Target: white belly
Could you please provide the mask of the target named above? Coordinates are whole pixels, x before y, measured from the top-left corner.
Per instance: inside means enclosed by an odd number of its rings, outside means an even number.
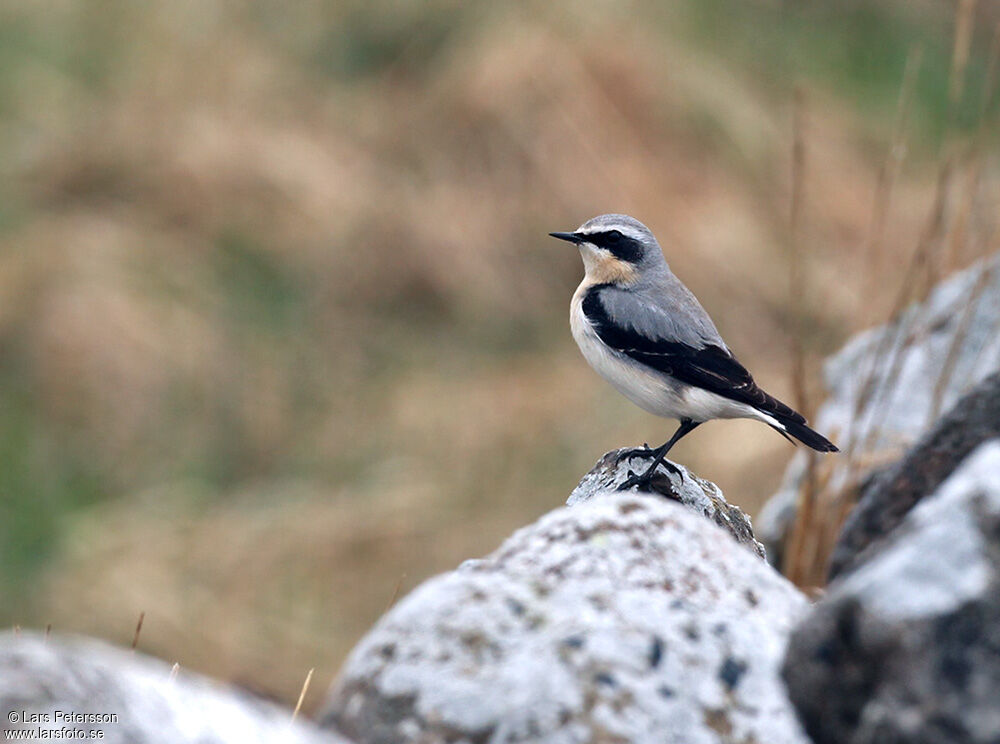
[[[686,419],[701,422],[717,418],[752,418],[774,424],[774,419],[745,404],[733,401],[711,392],[680,383],[667,375],[642,365],[628,357],[607,347],[599,338],[583,312],[582,301],[589,286],[582,283],[574,295],[571,305],[570,322],[573,336],[585,358],[593,369],[629,400],[650,413],[667,418]]]

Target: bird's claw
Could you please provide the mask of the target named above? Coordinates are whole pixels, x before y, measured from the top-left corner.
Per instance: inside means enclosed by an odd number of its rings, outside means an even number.
[[[673,463],[665,459],[655,468],[637,475],[631,469],[627,470],[628,478],[618,486],[617,491],[628,491],[637,486],[644,490],[648,490],[661,465],[665,470],[678,476],[683,481],[684,477],[683,470]]]
[[[683,480],[684,477],[683,470],[672,462],[666,459],[661,462],[661,464],[667,471],[672,473],[678,476]]]
[[[618,486],[617,491],[627,491],[637,486],[643,487],[644,491],[648,487],[650,480],[650,476],[645,473],[638,475],[634,474],[630,469],[628,478]]]

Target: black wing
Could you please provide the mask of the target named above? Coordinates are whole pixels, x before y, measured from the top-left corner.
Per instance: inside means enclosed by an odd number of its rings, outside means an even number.
[[[684,343],[655,339],[615,322],[608,314],[600,298],[601,285],[591,288],[583,300],[582,309],[601,341],[611,348],[645,365],[692,386],[701,388],[731,400],[749,405],[763,412],[794,423],[804,423],[805,419],[791,408],[769,395],[757,386],[749,372],[739,363],[727,349],[711,344],[696,348]]]

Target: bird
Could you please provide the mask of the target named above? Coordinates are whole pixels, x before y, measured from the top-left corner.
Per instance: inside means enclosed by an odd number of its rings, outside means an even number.
[[[571,333],[589,365],[630,401],[652,414],[679,420],[679,426],[667,442],[655,449],[646,446],[628,454],[653,460],[642,474],[632,474],[619,487],[619,491],[648,486],[656,469],[673,446],[702,423],[713,419],[747,418],[764,422],[790,441],[794,438],[817,452],[838,452],[837,446],[808,426],[804,416],[761,389],[726,345],[713,322],[691,291],[672,273],[658,241],[644,224],[625,214],[603,214],[585,222],[573,232],[551,232],[551,236],[578,246],[586,273],[571,299],[570,314]]]

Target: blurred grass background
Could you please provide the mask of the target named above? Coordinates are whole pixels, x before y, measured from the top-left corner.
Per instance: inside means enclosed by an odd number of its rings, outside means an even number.
[[[940,1],[683,0],[663,4],[320,0],[0,2],[0,559],[4,622],[85,632],[128,644],[139,612],[146,612],[142,649],[292,702],[309,667],[317,667],[313,706],[351,645],[397,597],[431,574],[492,550],[509,532],[559,504],[599,456],[613,447],[663,441],[673,427],[634,408],[588,369],[568,333],[568,301],[583,271],[576,252],[545,237],[602,212],[630,212],[655,230],[674,269],[702,300],[737,354],[768,390],[791,401],[792,329],[802,327],[810,387],[819,396],[818,362],[854,331],[885,319],[933,198],[938,156],[949,137],[969,136],[978,126],[990,38],[1000,13],[997,2],[979,2],[961,105],[947,106],[955,5]],[[757,423],[727,422],[702,428],[674,453],[752,513],[773,490],[793,449]],[[907,54],[922,49],[905,164],[876,257],[864,254],[878,172],[885,160]],[[789,217],[793,86],[805,90],[804,306],[789,304]],[[984,200],[996,212],[996,158],[982,174]]]

